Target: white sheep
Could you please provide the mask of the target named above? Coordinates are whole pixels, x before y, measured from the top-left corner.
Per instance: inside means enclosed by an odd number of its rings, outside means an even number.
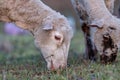
[[[62,15],[54,10],[53,10],[42,2],[40,1],[42,0],[0,0],[0,21],[11,22],[15,23],[18,26],[23,29],[25,29],[31,32],[33,35],[35,39],[35,43],[37,47],[41,49],[43,56],[45,59],[46,60],[48,69],[53,70],[55,70],[61,67],[62,68],[64,68],[67,64],[67,60],[69,47],[70,43],[73,33],[73,32],[66,18]]]

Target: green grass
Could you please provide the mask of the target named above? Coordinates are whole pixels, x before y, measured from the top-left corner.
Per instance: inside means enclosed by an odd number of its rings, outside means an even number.
[[[0,51],[0,80],[120,80],[120,76],[119,78],[120,72],[120,56],[119,54],[115,63],[104,65],[99,62],[91,62],[84,59],[83,60],[84,46],[84,42],[83,35],[79,32],[77,32],[74,37],[71,43],[70,52],[69,51],[68,63],[70,66],[63,70],[55,71],[57,72],[52,72],[47,70],[45,61],[44,60],[41,55],[39,50],[35,48],[33,40],[34,39],[30,36],[25,35],[23,36],[14,36],[0,35],[0,44],[7,43],[5,44],[10,46],[10,50],[9,51],[9,47],[6,47],[1,50]]]

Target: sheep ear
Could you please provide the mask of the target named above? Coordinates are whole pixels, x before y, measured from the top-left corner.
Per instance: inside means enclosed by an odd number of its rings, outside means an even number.
[[[104,19],[99,19],[101,20],[95,20],[89,25],[95,25],[99,28],[102,28],[104,24]]]
[[[43,30],[52,30],[53,28],[52,23],[52,19],[49,15],[47,18],[43,19],[43,24],[42,22],[43,26]]]
[[[53,29],[53,25],[52,27],[51,23],[46,23],[44,24],[42,29],[45,30],[52,30]]]

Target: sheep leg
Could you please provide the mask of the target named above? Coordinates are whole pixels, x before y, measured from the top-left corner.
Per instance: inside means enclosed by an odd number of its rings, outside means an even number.
[[[87,59],[96,61],[97,59],[97,50],[94,43],[93,42],[90,37],[91,37],[90,34],[90,28],[87,24],[87,20],[89,16],[88,15],[85,9],[84,10],[84,5],[79,2],[81,0],[74,0],[76,1],[72,0],[71,1],[73,5],[73,6],[78,14],[80,19],[80,23],[82,24],[82,30],[84,34],[85,42],[85,58]]]
[[[90,34],[90,27],[85,24],[82,25],[82,30],[84,34],[85,42],[85,58],[91,60],[96,61],[97,59],[97,50],[94,43],[92,41],[90,37],[91,37]]]

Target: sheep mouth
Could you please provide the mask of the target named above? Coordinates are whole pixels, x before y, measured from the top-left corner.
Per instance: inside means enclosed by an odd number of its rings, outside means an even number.
[[[112,54],[109,56],[108,56],[104,54],[102,55],[100,55],[100,59],[101,63],[106,64],[114,62],[116,60],[117,54]]]

